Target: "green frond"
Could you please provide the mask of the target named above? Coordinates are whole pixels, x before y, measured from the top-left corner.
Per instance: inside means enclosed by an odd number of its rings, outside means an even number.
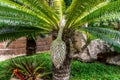
[[[17,18],[24,19],[31,21],[37,22],[40,23],[41,22],[42,23],[46,23],[46,22],[36,16],[32,15],[22,11],[10,8],[6,7],[4,7],[0,6],[0,16],[5,17],[10,17],[15,18],[13,17]]]
[[[90,22],[97,21],[118,21],[120,18],[119,19],[120,15],[120,12],[112,12],[114,13],[109,13],[104,15],[100,17],[90,21]]]
[[[32,32],[28,32],[24,31],[26,32],[23,31],[23,33],[21,32],[10,31],[12,30],[9,31],[9,30],[6,32],[0,32],[0,41],[12,40],[16,39],[20,37],[26,36]],[[13,37],[13,35],[14,35],[14,36]]]
[[[24,19],[16,18],[10,17],[6,17],[0,16],[0,27],[4,27],[7,26],[5,27],[10,26],[14,26],[15,27],[20,26],[24,26],[29,27],[36,26],[36,28],[39,24],[34,21],[35,22]]]
[[[6,7],[4,7],[0,6],[0,28],[3,27],[14,26],[18,27],[22,26],[31,27],[37,27],[41,29],[49,31],[54,28],[53,26],[48,24],[43,20],[39,18],[36,16],[26,13],[22,11],[10,8]]]
[[[80,29],[83,30],[87,32],[88,32],[94,36],[96,36],[96,37],[105,41],[108,43],[113,47],[118,50],[118,48],[120,52],[120,32],[118,31],[113,30],[105,28],[91,27],[87,27],[89,28],[84,28]]]
[[[26,8],[31,10],[43,19],[47,22],[51,24],[52,26],[56,27],[58,24],[58,20],[56,14],[52,11],[48,5],[45,0],[11,0],[11,1],[20,5]]]
[[[55,27],[55,23],[53,19],[53,21],[51,20],[53,16],[52,14],[51,16],[50,12],[48,16],[48,11],[44,9],[47,9],[43,7],[44,8],[40,9],[41,12],[37,13],[33,10],[28,7],[25,6],[28,6],[24,4],[22,5],[21,5],[13,1],[7,0],[0,0],[0,6],[7,7],[17,10],[24,12],[28,14],[30,14],[36,17],[37,17],[45,22],[47,23],[45,24],[48,24],[52,26],[53,27]],[[43,11],[47,12],[46,13],[46,15],[44,18],[45,13],[42,14],[42,10]],[[48,19],[48,18],[50,14],[51,18]],[[52,21],[51,23],[49,20],[49,19]],[[35,4],[33,2],[30,3]],[[31,6],[31,7],[35,7],[33,6],[35,5]],[[40,5],[43,3],[39,4]],[[29,0],[25,0],[27,1]],[[38,11],[37,9],[36,11]],[[20,0],[20,1],[21,1],[22,0]],[[30,0],[30,1],[31,1],[32,0]],[[43,16],[43,14],[44,14],[44,15]]]
[[[116,1],[109,2],[106,6],[105,4],[104,6],[99,8],[93,12],[88,14],[88,15],[83,18],[76,24],[74,25],[80,25],[94,21],[99,20],[107,20],[118,19],[120,16],[120,12],[119,14],[120,8],[119,4],[120,6],[120,0],[116,0]]]
[[[28,9],[27,8],[16,3],[9,0],[0,0],[0,6],[7,7],[18,10],[29,13],[30,14],[37,16],[37,14],[35,14],[32,10]]]
[[[0,41],[12,40],[16,39],[20,37],[24,37],[22,36],[30,38],[28,37],[35,37],[39,35],[45,35],[45,33],[49,33],[48,32],[41,30],[40,30],[36,28],[23,28],[25,27],[21,28],[23,27],[18,28],[14,28],[14,27],[11,28],[7,27],[9,28],[4,28],[0,29]]]
[[[77,22],[78,22],[79,19],[85,16],[90,12],[91,12],[95,11],[97,7],[101,7],[101,5],[105,5],[105,2],[109,0],[73,0],[71,4],[68,8],[66,12],[67,14],[67,18],[68,22],[67,20],[67,25],[65,26],[70,27]]]
[[[65,5],[64,0],[53,0],[53,6],[52,7],[56,14],[58,14],[59,20],[62,19],[63,15],[65,14],[65,10],[66,6]]]
[[[54,26],[57,26],[59,21],[57,21],[56,16],[53,12],[49,5],[47,4],[45,0],[36,0],[36,2],[40,7],[42,4],[42,8],[45,13],[43,14],[48,13],[46,15],[50,17],[50,19],[54,20],[55,21],[54,24],[56,21],[56,25]],[[35,0],[33,0],[33,1],[34,1]]]

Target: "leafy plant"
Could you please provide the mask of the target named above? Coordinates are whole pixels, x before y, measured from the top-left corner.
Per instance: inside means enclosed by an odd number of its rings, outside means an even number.
[[[30,58],[27,58],[23,57],[25,58],[11,59],[10,61],[10,65],[8,67],[9,70],[7,71],[13,75],[10,77],[15,77],[20,79],[23,80],[37,80],[39,78],[44,78],[42,77],[47,78],[48,78],[47,75],[51,73],[49,72],[47,72],[45,67],[44,66],[43,67],[44,63],[43,61],[42,63],[38,57],[34,57],[35,59],[34,60]]]
[[[66,80],[69,80],[70,69],[71,59],[71,53],[80,53],[81,51],[81,46],[77,45],[74,36],[76,36],[74,33],[77,31],[83,31],[88,32],[88,33],[100,38],[109,43],[117,48],[116,50],[120,50],[120,45],[118,40],[120,39],[120,33],[110,29],[101,28],[97,28],[101,26],[98,26],[90,28],[83,25],[85,25],[95,21],[110,21],[118,20],[120,16],[120,0],[48,0],[53,2],[49,6],[48,3],[44,0],[0,0],[0,30],[1,28],[0,35],[0,41],[3,41],[11,39],[15,39],[22,36],[28,36],[37,34],[41,34],[45,35],[46,34],[50,34],[54,37],[51,39],[55,40],[51,47],[51,59],[53,64],[53,80],[63,80],[67,78]],[[78,44],[82,43],[79,39]],[[82,29],[81,26],[85,27],[87,28]],[[63,50],[64,54],[61,55],[61,54]],[[59,37],[62,39],[55,39]],[[62,27],[64,29],[61,31]],[[113,33],[112,35],[108,33]],[[59,62],[58,64],[58,60],[59,58]],[[82,33],[77,32],[80,34]],[[70,47],[73,46],[73,48]],[[60,31],[60,36],[59,34]]]

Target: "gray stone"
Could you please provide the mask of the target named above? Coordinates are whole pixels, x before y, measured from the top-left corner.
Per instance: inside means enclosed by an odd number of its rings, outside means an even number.
[[[73,56],[78,58],[76,59],[84,62],[89,62],[100,61],[100,63],[102,59],[102,62],[110,64],[119,65],[120,67],[120,54],[116,54],[113,48],[111,48],[108,44],[101,40],[97,39],[92,41],[91,42],[87,47],[88,48],[86,48],[82,51],[83,52],[75,55]]]
[[[106,61],[106,63],[110,64],[119,65],[120,67],[120,55],[115,55],[117,56],[108,57]]]
[[[97,39],[92,41],[91,42],[88,46],[87,49],[88,47],[89,54],[92,59],[97,60],[98,56],[98,54],[104,54],[109,53],[113,51],[112,47],[111,49],[110,46],[106,43],[101,40]]]

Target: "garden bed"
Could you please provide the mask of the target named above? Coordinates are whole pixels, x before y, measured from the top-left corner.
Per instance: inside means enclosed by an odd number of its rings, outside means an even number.
[[[120,67],[118,66],[107,65],[99,63],[95,62],[97,63],[82,63],[78,61],[73,61],[71,67],[71,73],[70,80],[120,80]],[[41,59],[44,63],[44,65],[47,69],[47,70],[51,72],[52,68],[51,70],[51,63],[50,58],[48,53],[45,53],[41,54],[37,54],[32,56],[28,56],[33,59],[36,57],[36,56],[40,58],[40,61]],[[6,72],[5,65],[6,67],[9,63],[9,60],[5,60],[7,61],[0,62],[0,73],[1,77],[0,79],[1,80],[8,80],[10,79],[10,75],[7,74],[7,75],[6,74],[7,70]],[[18,57],[14,59],[20,58],[22,57]],[[7,76],[2,76],[4,77],[1,76],[4,75],[5,75]],[[1,72],[4,71],[4,73]],[[51,79],[51,74],[50,77]],[[51,80],[50,78],[49,80]]]

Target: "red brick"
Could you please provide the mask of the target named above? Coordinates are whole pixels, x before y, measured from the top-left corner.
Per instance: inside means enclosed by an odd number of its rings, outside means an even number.
[[[13,49],[12,50],[8,50],[4,51],[6,55],[7,54],[19,54],[26,53],[26,38],[24,37],[17,39],[12,42],[8,47],[9,49]],[[37,49],[36,50],[37,52],[49,50],[50,45],[52,40],[52,37],[48,37],[43,39],[39,37],[36,41],[37,45]],[[0,44],[0,49],[1,49],[4,47],[4,42],[0,43],[1,45]],[[0,52],[1,55],[3,53],[2,49]]]

